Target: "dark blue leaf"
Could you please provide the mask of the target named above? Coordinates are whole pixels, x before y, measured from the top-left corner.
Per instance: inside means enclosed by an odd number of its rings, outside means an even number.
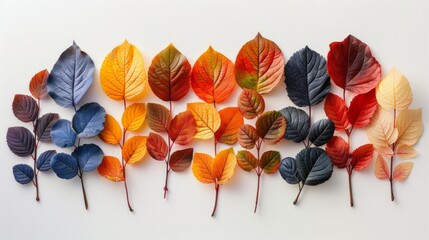
[[[24,122],[31,122],[37,119],[37,118],[39,111],[39,107],[37,103],[31,96],[19,94],[16,94],[13,101],[12,105],[12,109],[15,116],[20,120]]]
[[[331,177],[333,170],[333,165],[331,159],[327,153],[323,149],[317,148],[304,148],[301,152],[297,154],[295,161],[299,177],[303,184],[308,185],[317,185],[322,183],[326,181]]]
[[[74,116],[72,121],[74,130],[80,138],[89,138],[97,136],[104,128],[105,116],[106,113],[104,108],[97,103],[93,102],[92,103],[88,103],[84,105],[78,110]]]
[[[37,162],[37,169],[40,171],[49,171],[51,168],[51,161],[52,157],[56,154],[56,151],[54,150],[49,150],[44,152],[38,157]]]
[[[282,159],[281,164],[279,170],[280,174],[285,181],[290,184],[296,184],[300,182],[300,180],[297,169],[295,161],[295,160],[296,159],[289,157]]]
[[[331,120],[327,119],[323,119],[314,123],[311,127],[309,135],[309,140],[316,146],[320,146],[327,143],[332,137],[334,133],[335,129],[335,125],[334,124]]]
[[[53,142],[58,146],[62,148],[74,146],[76,139],[76,135],[72,128],[71,127],[71,122],[67,120],[63,119],[60,119],[53,124],[50,134]]]
[[[7,137],[7,144],[9,148],[12,152],[18,156],[23,157],[29,156],[33,153],[34,149],[35,140],[33,135],[27,128],[21,127],[9,127],[11,128],[8,128],[6,139]]]
[[[53,170],[59,178],[66,179],[70,179],[75,177],[78,173],[78,165],[77,161],[73,156],[63,153],[57,153],[52,157],[51,162],[51,166]]]
[[[330,82],[330,78],[327,71],[326,60],[320,55],[306,46],[306,47],[295,53],[294,53],[285,66],[285,80],[286,88],[289,97],[294,104],[300,107],[315,105],[321,102],[326,97],[329,92],[331,84]]]
[[[55,101],[59,105],[65,107],[75,107],[87,91],[93,81],[94,75],[94,64],[90,57],[77,46],[74,41],[72,46],[71,46],[63,52],[55,64],[48,78],[47,85],[49,94]]]
[[[32,182],[32,181],[34,177],[34,172],[32,168],[28,165],[24,164],[18,164],[13,167],[13,173],[16,181],[21,184],[26,184]]]
[[[300,109],[293,107],[286,107],[280,111],[283,116],[285,117],[287,125],[286,131],[284,137],[286,139],[294,141],[296,143],[303,142],[301,141],[305,140],[308,135],[309,131],[309,118],[308,114],[304,111]]]
[[[36,135],[39,140],[43,142],[48,142],[52,141],[51,135],[50,134],[52,126],[57,120],[59,120],[59,114],[49,113],[42,116],[42,117],[37,120],[36,129]]]
[[[100,165],[102,161],[104,156],[103,152],[100,147],[94,144],[85,144],[83,145],[78,147],[72,154],[72,156],[78,160],[79,165],[80,169],[81,169],[86,172],[91,171],[95,169]]]

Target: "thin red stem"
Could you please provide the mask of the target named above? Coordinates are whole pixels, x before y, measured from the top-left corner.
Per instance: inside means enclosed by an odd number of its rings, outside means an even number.
[[[124,185],[126,196],[127,204],[129,208],[129,209],[132,213],[134,211],[132,207],[131,207],[128,188],[127,182],[126,171],[126,165],[127,165],[123,157],[122,159],[122,169],[124,177]],[[120,143],[119,145],[121,148],[122,149],[125,144],[126,136],[127,129],[124,129],[123,131],[122,142],[122,146]],[[125,111],[127,107],[127,103],[125,99],[123,101],[124,111]]]
[[[164,199],[166,199],[168,188],[168,181],[169,171],[170,173],[169,165],[168,161],[165,161],[166,165],[166,174],[165,178],[164,193]]]
[[[211,216],[212,217],[214,216],[216,211],[218,198],[219,188],[220,186],[216,181],[215,186],[215,190],[216,192],[215,197],[215,201],[213,210]]]
[[[347,170],[348,174],[349,191],[350,199],[350,206],[353,207],[354,205],[353,197],[352,184],[352,172],[353,170],[348,168]]]
[[[169,163],[171,155],[171,151],[174,144],[174,141],[172,144],[171,141],[170,136],[167,128],[168,142],[168,153],[166,161],[165,159],[166,167],[165,184],[163,189],[164,191],[164,199],[166,199],[168,190],[168,178],[170,170],[169,167]],[[169,112],[170,110],[170,115],[172,115],[172,102],[170,99],[169,104],[170,107]]]

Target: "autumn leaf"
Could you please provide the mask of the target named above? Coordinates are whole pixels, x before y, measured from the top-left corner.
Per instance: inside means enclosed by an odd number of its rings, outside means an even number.
[[[375,168],[374,172],[376,177],[380,179],[388,179],[389,177],[389,172],[388,167],[385,160],[384,159],[381,154],[378,154],[377,160],[376,161]]]
[[[336,131],[344,131],[349,128],[348,112],[348,108],[345,103],[343,99],[336,95],[331,93],[329,93],[326,98],[324,108],[324,110],[327,116],[330,120],[334,122],[335,126]]]
[[[169,127],[171,120],[171,114],[169,110],[164,106],[160,104],[150,103],[148,103],[147,108],[147,122],[149,126],[153,131],[158,132],[168,132]]]
[[[213,137],[215,133],[219,128],[221,123],[220,115],[212,105],[207,103],[187,103],[187,110],[191,112],[194,117],[196,124],[196,133],[194,137],[198,139],[209,139]]]
[[[141,130],[144,126],[144,122],[146,118],[146,107],[144,103],[133,103],[133,104],[127,107],[126,108],[123,114],[121,119],[124,130],[125,131],[131,130],[132,131],[137,131]]]
[[[403,144],[397,144],[399,145],[395,145],[395,148],[394,153],[396,154],[403,159],[410,159],[416,157],[418,153],[413,147]]]
[[[411,172],[413,165],[413,163],[411,162],[406,162],[402,163],[399,163],[395,168],[393,172],[393,179],[399,181],[403,181],[408,177]]]
[[[391,114],[380,108],[377,111],[373,118],[372,122],[369,127],[367,131],[369,141],[378,149],[378,147],[388,146],[392,144],[397,141],[398,135],[398,131],[393,125],[393,118]]]
[[[134,136],[126,141],[123,147],[122,151],[122,155],[127,164],[134,164],[142,160],[143,160],[144,156],[146,155],[147,151],[146,147],[147,137],[143,136]]]
[[[228,107],[226,108],[219,111],[219,112],[221,120],[221,124],[219,128],[216,132],[215,135],[216,141],[230,145],[234,144],[237,140],[237,134],[239,130],[240,127],[244,124],[243,117],[241,113],[237,107]]]
[[[49,74],[48,70],[44,69],[33,76],[31,80],[29,85],[29,89],[33,97],[37,99],[40,99],[47,95],[47,82],[49,75]]]
[[[407,109],[401,111],[398,116],[396,121],[396,125],[398,130],[398,138],[396,143],[398,144],[412,146],[417,143],[422,134],[423,129],[422,114],[422,109]]]
[[[277,172],[280,166],[280,153],[277,151],[267,151],[262,154],[259,164],[260,167],[265,173],[270,174]]]
[[[184,149],[173,152],[170,158],[169,165],[170,169],[174,171],[175,172],[181,172],[187,169],[191,164],[193,157],[193,148],[186,148],[188,149]]]
[[[104,142],[108,144],[115,144],[113,145],[119,144],[122,138],[122,130],[118,123],[112,115],[106,114],[106,120],[104,123],[104,128],[98,135],[100,139]]]
[[[350,163],[354,171],[355,170],[360,171],[366,168],[371,162],[373,158],[374,149],[372,144],[366,144],[364,145],[359,147],[353,151],[351,158],[352,158],[351,163]]]
[[[112,181],[117,182],[121,182],[125,179],[122,166],[120,162],[120,160],[115,157],[111,156],[104,156],[102,163],[99,165],[97,169],[100,175]]]
[[[411,103],[413,98],[411,90],[407,78],[394,68],[385,76],[377,87],[376,94],[377,100],[381,107],[387,110],[404,110],[408,108]]]
[[[264,99],[257,91],[249,89],[243,89],[238,99],[237,103],[238,107],[244,118],[248,119],[252,119],[259,116],[260,115],[264,112],[265,107],[265,103]]]
[[[256,122],[256,131],[259,137],[265,142],[270,145],[274,145],[275,144],[282,139],[285,133],[286,127],[286,121],[280,112],[276,111],[268,111],[263,114]]]
[[[215,178],[212,172],[212,163],[214,160],[210,155],[203,153],[195,153],[194,156],[194,160],[192,165],[192,169],[193,173],[197,180],[201,182],[206,184],[209,183],[215,183]]]
[[[186,111],[178,114],[174,117],[169,126],[168,132],[169,136],[173,142],[178,144],[181,145],[186,145],[190,143],[194,138],[194,136],[196,132],[196,123],[193,115],[190,111]]]
[[[162,161],[166,159],[168,152],[168,148],[167,144],[163,138],[163,137],[158,134],[154,133],[150,133],[147,139],[146,145],[149,155],[154,159],[160,161]]]
[[[344,168],[348,166],[349,152],[349,144],[342,138],[343,137],[333,136],[329,142],[327,144],[325,149],[326,153],[330,156],[333,164],[339,168]]]
[[[245,124],[240,127],[240,128],[237,135],[238,135],[238,141],[240,145],[244,148],[248,149],[252,149],[255,145],[259,138],[256,130],[253,126],[246,124]]]
[[[250,152],[246,150],[241,150],[237,152],[237,157],[236,155],[238,165],[244,170],[248,172],[252,171],[254,169],[258,166],[258,161],[254,155]]]
[[[348,111],[348,120],[350,124],[357,128],[361,128],[366,126],[370,123],[373,116],[376,110],[378,105],[374,89],[367,93],[358,95],[354,97],[350,104]]]

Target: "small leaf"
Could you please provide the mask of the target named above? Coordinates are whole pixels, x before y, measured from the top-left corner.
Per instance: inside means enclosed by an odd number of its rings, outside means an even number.
[[[239,107],[228,107],[219,111],[220,116],[221,120],[221,124],[218,130],[216,131],[215,136],[217,142],[220,142],[225,144],[232,145],[236,142],[237,142],[237,134],[239,130],[240,126],[244,125],[243,117],[241,113],[238,108]]]
[[[74,131],[72,130],[70,121],[64,119],[60,119],[53,124],[50,133],[53,143],[62,148],[64,148],[74,146],[77,137]]]
[[[331,85],[326,65],[326,61],[323,56],[312,50],[307,45],[306,47],[297,52],[294,53],[285,66],[285,79],[286,89],[289,97],[294,104],[300,107],[313,106],[323,101],[329,92]]]
[[[367,93],[358,95],[354,97],[350,104],[350,107],[348,111],[348,119],[350,124],[357,128],[361,128],[367,126],[371,121],[371,119],[377,109],[378,104],[375,95],[375,90],[372,90]]]
[[[49,94],[56,103],[61,106],[67,108],[76,106],[80,101],[89,88],[93,81],[95,68],[92,59],[73,42],[73,45],[71,46],[63,52],[55,64],[48,78],[47,85]]]
[[[59,178],[66,179],[71,179],[75,177],[78,173],[78,163],[76,159],[72,156],[64,153],[57,153],[52,157],[51,161],[51,165],[53,170]]]
[[[378,156],[375,164],[375,168],[374,172],[376,177],[379,179],[388,179],[389,177],[389,172],[388,167],[385,160],[384,159],[381,154],[378,154]]]
[[[193,115],[190,111],[186,111],[180,113],[174,117],[169,126],[168,132],[169,136],[173,142],[178,144],[181,145],[186,145],[190,143],[194,138],[194,136],[196,132],[196,123]]]
[[[258,161],[254,155],[250,152],[246,150],[241,150],[237,152],[237,157],[236,155],[238,165],[244,170],[248,172],[252,171],[254,169],[258,166]]]
[[[335,125],[334,124],[331,120],[327,119],[321,119],[323,120],[319,120],[312,125],[310,129],[309,138],[310,141],[316,146],[320,146],[327,143],[332,137],[334,133],[335,129]]]
[[[359,147],[353,151],[351,158],[352,158],[351,163],[350,163],[354,171],[355,170],[360,171],[366,168],[371,162],[373,158],[374,149],[372,145],[373,144],[366,144],[364,145]]]
[[[244,148],[248,149],[252,149],[255,145],[256,143],[259,139],[256,129],[252,126],[247,124],[245,124],[240,127],[240,128],[237,135],[239,144]]]
[[[37,159],[37,168],[38,170],[43,172],[45,171],[49,171],[51,168],[51,160],[53,156],[57,153],[55,150],[50,150],[43,152]]]
[[[122,116],[121,121],[125,132],[126,131],[138,131],[142,129],[144,125],[143,125],[146,118],[146,107],[144,103],[133,103],[133,104],[127,107],[126,108]]]
[[[397,144],[405,144],[409,146],[412,146],[417,143],[422,134],[423,130],[422,113],[422,109],[407,109],[400,112],[398,116],[396,121],[396,125],[398,130],[398,135]]]
[[[299,143],[305,140],[309,133],[309,118],[308,114],[304,111],[300,109],[293,107],[287,107],[280,110],[281,115],[282,114],[286,120],[287,126],[284,137],[286,139],[294,141],[295,143]]]
[[[393,121],[393,116],[389,113],[383,109],[379,108],[374,116],[370,125],[367,131],[369,141],[375,146],[389,146],[394,143],[395,143],[398,137],[398,129],[394,128]]]
[[[211,167],[211,171],[216,180],[217,185],[218,184],[223,184],[227,183],[232,176],[233,176],[235,168],[237,162],[236,157],[232,148],[228,148],[228,149],[223,150],[218,153],[212,163]]]
[[[320,184],[326,181],[331,177],[333,170],[332,162],[328,154],[323,150],[319,148],[306,148],[297,154],[296,159],[296,163],[299,176],[303,184],[312,186]]]
[[[92,103],[88,103],[82,106],[75,114],[72,121],[73,129],[80,138],[91,138],[97,136],[104,128],[105,117],[106,113],[104,108],[97,103],[93,102]]]
[[[250,89],[255,90],[261,94],[269,93],[280,81],[284,79],[284,69],[285,61],[282,53],[279,47],[272,41],[263,37],[259,32],[255,38],[245,44],[240,50],[236,58],[235,65],[235,74],[236,80],[239,86],[244,89]]]
[[[45,69],[35,74],[32,78],[29,85],[29,89],[33,97],[37,99],[40,99],[46,96],[47,94],[47,81],[49,76],[49,72]]]
[[[410,159],[416,157],[418,153],[417,152],[413,147],[403,144],[399,144],[395,146],[395,154],[396,154],[403,159]]]
[[[377,99],[378,103],[382,107],[387,110],[394,110],[392,109],[401,110],[406,110],[411,103],[413,98],[411,90],[407,78],[394,68],[386,75],[377,87],[376,94]]]
[[[167,108],[162,105],[153,103],[148,103],[147,108],[147,122],[149,126],[153,131],[158,132],[168,132],[169,127],[171,120],[172,117],[170,112]]]
[[[37,120],[35,132],[38,139],[43,142],[51,142],[52,140],[51,135],[50,135],[52,127],[55,122],[59,120],[59,115],[54,113],[47,113]]]
[[[12,109],[14,114],[16,118],[23,122],[31,122],[36,120],[38,116],[39,110],[39,108],[37,102],[30,96],[18,94],[16,94],[13,101],[12,105]]]
[[[175,172],[181,172],[186,170],[191,164],[193,157],[193,148],[188,148],[186,149],[180,150],[173,152],[171,156],[170,157],[169,165],[171,170]]]
[[[346,105],[345,101],[338,96],[334,94],[329,93],[326,98],[324,108],[326,115],[330,120],[334,122],[335,126],[335,130],[339,131],[343,131],[349,128],[348,113],[348,109]]]
[[[281,164],[279,170],[280,174],[285,181],[290,184],[296,184],[300,182],[301,181],[299,176],[296,164],[295,159],[290,157],[285,157],[281,162]]]
[[[120,162],[116,157],[110,156],[104,156],[102,163],[99,165],[97,169],[100,175],[112,181],[116,182],[120,182],[124,181],[124,174],[122,166]]]
[[[24,164],[18,164],[13,167],[13,171],[14,177],[17,182],[21,184],[26,184],[32,182],[32,181],[34,177],[34,172],[32,168],[28,165]]]
[[[143,136],[134,136],[126,141],[123,147],[122,151],[122,155],[127,164],[134,164],[142,160],[146,154],[147,152],[146,145],[147,141],[147,137]]]
[[[276,111],[268,111],[263,114],[256,122],[256,131],[259,137],[266,143],[270,145],[274,145],[275,144],[282,139],[285,133],[286,127],[286,121],[280,112]]]
[[[386,145],[381,146],[373,145],[377,152],[384,156],[385,157],[390,157],[394,155],[395,153],[391,147],[392,146]]]
[[[129,43],[125,40],[122,44],[114,48],[106,57],[103,62],[100,72],[100,79],[101,85],[106,95],[113,100],[118,100],[135,101],[139,100],[143,97],[146,79],[146,76],[143,57],[137,47]]]
[[[73,157],[78,160],[79,168],[85,172],[87,172],[95,170],[101,163],[104,157],[104,154],[100,147],[94,144],[85,144],[81,146],[80,146],[73,151],[72,155]]]
[[[393,172],[393,180],[402,181],[403,181],[408,177],[411,172],[413,165],[413,163],[411,162],[406,162],[402,163],[399,163],[395,168]]]
[[[265,106],[265,102],[263,97],[257,91],[248,89],[243,89],[238,99],[237,103],[238,107],[244,118],[248,119],[252,119],[260,115],[264,112]]]
[[[8,128],[6,139],[7,137],[7,144],[9,148],[12,152],[18,156],[23,157],[24,157],[28,156],[32,154],[34,150],[35,140],[33,135],[27,128],[21,127],[9,127],[11,128]]]
[[[108,144],[112,144],[114,145],[119,144],[122,138],[122,130],[119,124],[114,117],[108,114],[106,114],[106,120],[104,123],[104,128],[98,135],[100,139],[104,142]]]
[[[215,178],[213,174],[212,173],[212,168],[211,170],[212,163],[214,160],[210,155],[202,153],[195,153],[194,156],[194,160],[192,164],[192,170],[194,175],[196,179],[202,183],[213,183],[215,182]]]
[[[326,153],[330,156],[333,164],[339,168],[344,168],[348,166],[349,152],[349,145],[342,137],[334,136],[333,136],[327,144],[325,149]]]
[[[165,160],[168,153],[168,148],[167,144],[163,138],[163,137],[158,134],[154,133],[151,132],[148,137],[147,140],[146,144],[147,150],[149,154],[152,158],[156,160],[161,161]]]
[[[174,47],[172,43],[169,46],[156,55],[152,61],[150,68],[149,66],[148,79],[149,85],[156,96],[165,101],[177,101],[183,98],[189,92],[191,81],[191,66],[185,56]]]
[[[236,84],[234,73],[234,64],[225,56],[215,50],[210,46],[207,51],[198,58],[193,67],[191,85],[196,95],[202,100],[208,103],[220,103],[226,100],[232,92]]]
[[[265,173],[270,174],[274,173],[279,169],[280,165],[280,153],[277,151],[267,151],[262,154],[259,164],[261,168]]]
[[[193,114],[196,124],[196,133],[194,137],[198,139],[209,139],[213,137],[215,132],[219,129],[221,122],[220,115],[213,106],[207,103],[187,103],[187,110]]]

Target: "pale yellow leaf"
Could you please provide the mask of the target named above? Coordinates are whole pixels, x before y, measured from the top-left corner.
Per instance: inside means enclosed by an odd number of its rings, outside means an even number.
[[[194,138],[201,139],[209,139],[213,137],[215,133],[219,128],[221,123],[221,119],[219,114],[213,106],[213,105],[206,103],[202,103],[199,102],[195,103],[187,103],[187,110],[191,112],[194,117],[196,124],[196,133]]]
[[[384,109],[389,110],[395,109],[398,110],[404,110],[408,108],[411,103],[413,98],[410,86],[408,81],[406,77],[399,72],[395,67],[382,79],[377,87],[376,92],[377,101]]]
[[[418,153],[417,152],[413,147],[404,144],[400,144],[396,146],[395,152],[397,155],[403,159],[408,159],[416,157]]]
[[[394,123],[393,116],[388,112],[379,107],[372,120],[372,122],[369,127],[367,131],[369,142],[376,146],[376,148],[381,147],[388,146],[396,142],[398,135],[398,130],[394,127]]]
[[[421,135],[423,130],[422,115],[422,111],[419,107],[419,109],[410,109],[404,110],[400,112],[397,118],[396,125],[398,129],[398,137],[397,144],[404,144],[409,146],[413,146],[419,139]]]

